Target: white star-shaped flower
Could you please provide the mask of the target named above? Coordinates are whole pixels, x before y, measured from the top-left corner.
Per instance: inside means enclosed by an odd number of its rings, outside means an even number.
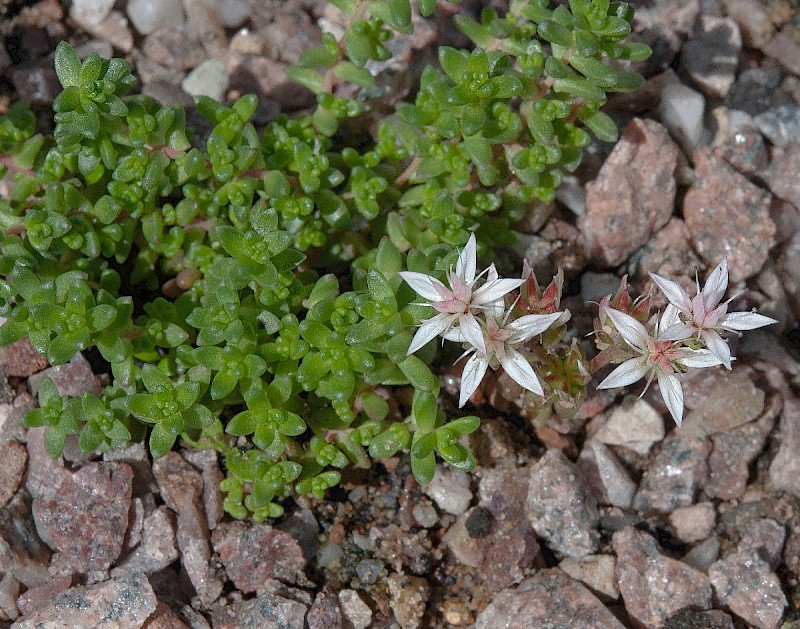
[[[481,285],[476,287],[481,275],[476,276],[476,241],[474,233],[458,257],[455,271],[447,271],[449,287],[434,277],[421,273],[408,271],[400,272],[401,277],[438,313],[433,317],[423,320],[412,341],[407,354],[413,353],[437,336],[446,332],[456,326],[467,341],[482,352],[486,351],[482,330],[475,316],[475,311],[494,309],[494,304],[508,293],[521,285],[523,280],[498,278],[493,264],[488,270],[487,280]]]
[[[523,344],[533,337],[542,333],[555,324],[564,322],[569,316],[569,311],[544,314],[525,315],[508,323],[508,312],[502,320],[488,315],[483,335],[485,349],[478,348],[465,337],[459,328],[446,333],[445,337],[449,340],[469,343],[473,345],[464,355],[473,354],[466,363],[462,373],[459,407],[463,407],[481,383],[489,366],[499,364],[512,379],[526,389],[543,396],[543,389],[530,363],[515,347]]]
[[[776,320],[754,312],[727,312],[728,305],[732,298],[720,304],[728,285],[728,262],[724,259],[711,273],[702,289],[697,279],[697,295],[692,299],[679,284],[653,273],[650,276],[683,318],[666,328],[661,336],[662,340],[685,340],[693,337],[701,339],[710,352],[715,355],[727,369],[731,369],[731,356],[729,347],[721,335],[720,331],[730,331],[737,332],[750,330],[777,322]]]
[[[676,374],[682,372],[684,367],[704,368],[721,364],[722,360],[707,349],[695,350],[691,348],[676,346],[674,341],[665,338],[662,331],[668,330],[678,323],[678,310],[670,304],[665,310],[660,320],[655,323],[653,334],[648,333],[647,329],[638,321],[626,313],[607,307],[603,309],[620,334],[637,355],[619,365],[598,385],[598,389],[616,388],[632,384],[647,376],[647,383],[640,397],[646,391],[653,379],[657,380],[664,401],[677,425],[681,426],[683,411],[683,395],[680,382]]]

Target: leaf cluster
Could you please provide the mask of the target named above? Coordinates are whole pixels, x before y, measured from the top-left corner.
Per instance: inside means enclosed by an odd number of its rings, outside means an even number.
[[[340,125],[364,112],[363,101],[342,94],[374,85],[373,65],[389,58],[392,38],[414,30],[410,0],[333,1],[349,17],[342,39],[327,34],[288,74],[317,94],[317,108],[293,118],[281,117],[258,131],[251,121],[258,100],[249,94],[228,105],[199,97],[195,107],[213,128],[204,141],[194,139],[183,110],[131,92],[134,82],[125,61],[91,55],[82,62],[65,42],[55,52],[56,73],[64,89],[55,102],[53,136],[37,135],[34,115],[20,103],[0,119],[0,175],[10,183],[11,194],[0,202],[0,316],[0,344],[25,338],[54,365],[67,363],[76,353],[94,347],[110,365],[111,381],[100,396],[62,397],[48,379],[40,386],[40,407],[26,415],[28,425],[47,426],[48,453],[56,457],[72,434],[86,451],[116,448],[146,435],[154,457],[164,455],[177,441],[217,449],[226,461],[225,508],[234,517],[274,518],[282,512],[281,500],[295,492],[319,497],[339,482],[342,468],[410,451],[413,473],[422,483],[431,480],[437,457],[466,470],[475,464],[463,438],[478,427],[477,417],[448,418],[440,408],[433,342],[414,356],[406,355],[416,325],[431,314],[397,274],[405,270],[443,275],[473,230],[486,246],[512,239],[512,227],[536,198],[551,198],[564,170],[576,168],[589,137],[583,125],[604,139],[616,137],[613,125],[600,110],[608,91],[634,89],[635,77],[609,69],[608,60],[642,58],[643,48],[620,43],[629,30],[630,12],[622,3],[575,1],[551,10],[540,0],[516,0],[504,18],[485,10],[480,23],[460,17],[457,24],[476,44],[474,51],[440,49],[441,70],[426,68],[415,104],[406,104],[380,126],[368,148],[345,145]],[[431,15],[435,2],[419,0],[420,14]],[[407,405],[394,392],[411,387]]]

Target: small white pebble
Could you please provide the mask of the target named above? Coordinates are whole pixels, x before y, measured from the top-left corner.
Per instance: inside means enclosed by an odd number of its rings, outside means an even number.
[[[417,503],[412,510],[412,514],[419,525],[425,528],[432,528],[439,520],[438,515],[434,507],[427,503]]]
[[[181,84],[184,91],[191,96],[207,96],[219,101],[224,97],[228,84],[228,78],[224,64],[221,60],[215,59],[208,59],[200,64],[185,77]]]
[[[73,0],[69,15],[81,26],[87,26],[96,25],[106,18],[113,7],[115,0]]]
[[[469,477],[464,471],[455,469],[444,465],[438,465],[433,480],[423,488],[424,493],[435,501],[439,508],[454,515],[460,515],[468,508],[473,496],[469,486]]]
[[[181,26],[185,20],[182,3],[175,0],[129,0],[127,7],[127,14],[134,26],[140,34],[146,35],[160,28],[176,28]]]

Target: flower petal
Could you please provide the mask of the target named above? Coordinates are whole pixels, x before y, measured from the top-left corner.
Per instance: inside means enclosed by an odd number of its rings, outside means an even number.
[[[509,279],[501,278],[493,281],[487,282],[473,292],[471,303],[474,305],[483,305],[497,300],[518,287],[525,281],[521,279]]]
[[[651,278],[671,303],[681,312],[688,315],[691,310],[691,301],[688,295],[680,285],[673,281],[662,277],[654,273],[649,273]]]
[[[463,407],[479,386],[485,374],[489,364],[489,357],[480,357],[473,355],[466,363],[462,372],[461,381],[461,387],[459,399],[459,408]]]
[[[638,381],[645,376],[648,370],[643,361],[637,358],[633,358],[624,362],[614,369],[597,387],[599,389],[606,389],[626,386]]]
[[[696,328],[688,323],[678,322],[668,327],[658,336],[658,340],[663,341],[671,341],[686,340],[692,337],[696,332]]]
[[[638,321],[629,315],[612,308],[606,307],[605,311],[607,315],[612,321],[623,338],[631,345],[638,350],[643,352],[646,351],[649,334],[643,325]]]
[[[666,405],[676,424],[680,427],[682,422],[683,408],[683,392],[679,380],[675,375],[671,375],[659,372],[657,376],[660,391]]]
[[[423,321],[414,336],[408,350],[407,355],[414,353],[445,330],[453,325],[458,315],[440,313],[433,317]]]
[[[469,285],[474,281],[476,270],[476,242],[475,235],[471,234],[467,243],[459,255],[457,260],[456,269],[456,274]]]
[[[447,287],[435,278],[422,273],[407,271],[403,271],[399,273],[414,291],[424,298],[430,301],[438,301],[442,300],[442,295],[441,291],[451,292]]]
[[[706,349],[695,350],[688,348],[684,348],[681,350],[683,354],[676,362],[687,367],[698,368],[704,368],[716,366],[722,364],[719,358]]]
[[[745,331],[779,322],[769,317],[753,312],[733,312],[727,314],[720,319],[719,326],[726,330],[737,331]]]
[[[508,375],[521,386],[529,390],[538,395],[543,396],[543,390],[539,381],[532,367],[522,354],[510,347],[504,356],[499,357],[500,363]]]
[[[479,352],[483,355],[487,353],[483,332],[478,322],[474,316],[470,314],[459,316],[459,329],[463,338]]]
[[[547,330],[563,316],[562,312],[547,314],[537,314],[525,315],[508,323],[505,327],[513,333],[508,342],[514,344],[523,342]]]
[[[706,346],[711,353],[720,360],[720,361],[729,371],[731,368],[731,358],[730,349],[726,342],[721,337],[718,333],[712,330],[703,330],[701,336]]]
[[[728,283],[728,270],[727,261],[724,257],[719,265],[713,270],[707,279],[702,292],[704,299],[706,310],[712,310],[720,301],[726,292]]]

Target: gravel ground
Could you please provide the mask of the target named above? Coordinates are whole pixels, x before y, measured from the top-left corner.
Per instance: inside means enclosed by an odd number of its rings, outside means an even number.
[[[81,458],[73,442],[55,463],[44,454],[42,429],[25,430],[17,420],[32,404],[41,378],[50,376],[64,395],[99,389],[100,381],[82,355],[61,367],[50,367],[23,341],[0,352],[0,627],[213,628],[277,627],[323,629],[380,627],[573,628],[800,628],[800,327],[800,19],[797,0],[639,0],[634,36],[652,45],[656,54],[636,67],[648,80],[639,93],[612,97],[607,109],[624,131],[617,146],[594,144],[581,168],[559,191],[558,202],[531,213],[518,248],[543,281],[560,266],[574,290],[564,303],[587,329],[592,312],[582,304],[614,290],[625,272],[635,290],[646,290],[650,270],[688,285],[726,256],[738,309],[756,308],[781,322],[738,341],[734,369],[684,378],[686,420],[677,430],[656,392],[591,393],[575,423],[533,429],[502,377],[483,390],[482,427],[472,438],[479,466],[469,475],[442,466],[430,486],[416,484],[404,456],[349,474],[327,500],[290,502],[285,519],[269,524],[238,523],[223,515],[218,485],[224,473],[214,453],[181,449],[153,462],[140,445],[100,457]],[[58,40],[68,39],[82,54],[122,55],[130,60],[146,94],[190,107],[195,94],[231,99],[249,91],[260,95],[259,122],[311,105],[312,94],[287,82],[281,70],[336,21],[316,0],[129,0],[44,0],[0,3],[0,111],[22,96],[44,111],[59,91],[51,57]],[[444,22],[421,27],[404,45],[399,64],[384,73],[377,107],[388,107],[408,93],[434,42],[464,43]],[[442,377],[447,390],[457,387],[457,374]],[[475,11],[477,2],[464,2],[460,10]]]

